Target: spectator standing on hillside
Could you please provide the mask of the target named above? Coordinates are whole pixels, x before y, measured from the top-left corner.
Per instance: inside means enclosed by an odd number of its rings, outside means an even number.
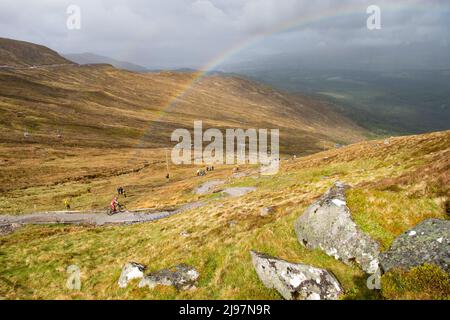
[[[64,199],[64,205],[67,210],[70,210],[71,206],[70,208],[70,204],[69,199],[65,198],[67,199]]]

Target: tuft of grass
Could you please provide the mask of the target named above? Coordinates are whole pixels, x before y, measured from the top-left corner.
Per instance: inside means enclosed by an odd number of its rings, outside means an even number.
[[[447,219],[442,210],[440,198],[432,198],[426,197],[412,198],[408,196],[407,192],[403,191],[398,192],[394,191],[381,191],[368,188],[355,188],[347,191],[347,201],[352,213],[352,217],[361,229],[379,242],[382,249],[388,249],[395,238],[400,234],[404,232],[426,219],[432,218]]]
[[[409,271],[401,270],[394,270],[389,272],[382,276],[382,294],[384,298],[396,300],[450,300],[450,275],[437,266],[427,264],[422,266],[416,267]]]

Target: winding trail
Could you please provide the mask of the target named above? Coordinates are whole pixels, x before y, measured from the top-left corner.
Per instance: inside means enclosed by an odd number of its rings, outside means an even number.
[[[185,211],[203,206],[206,203],[200,201],[183,205],[176,209],[163,211],[151,211],[151,209],[144,209],[133,211],[128,211],[119,213],[112,215],[108,215],[105,213],[93,213],[71,212],[64,211],[58,212],[52,212],[36,213],[18,216],[6,215],[0,216],[0,225],[17,224],[69,224],[92,225],[99,226],[117,224],[131,224],[155,221],[161,219],[177,214],[181,213]]]
[[[182,205],[176,208],[157,211],[154,209],[142,209],[130,210],[111,215],[106,214],[105,211],[61,211],[41,212],[22,215],[0,215],[0,236],[8,234],[13,232],[22,225],[33,224],[37,225],[42,224],[64,224],[87,225],[97,226],[114,225],[127,225],[155,221],[193,209],[199,208],[206,205],[209,201],[197,201]],[[239,197],[256,190],[256,187],[233,187],[220,190],[223,195],[230,197]],[[227,180],[210,180],[193,190],[196,194],[203,195],[210,193],[212,189],[225,183]]]

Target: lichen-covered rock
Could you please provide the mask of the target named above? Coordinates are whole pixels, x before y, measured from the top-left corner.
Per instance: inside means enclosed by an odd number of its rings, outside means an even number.
[[[199,277],[198,271],[194,268],[190,266],[184,264],[180,264],[173,268],[165,269],[152,273],[146,276],[140,281],[139,286],[141,288],[146,286],[150,288],[154,288],[158,285],[169,286],[174,286],[178,290],[188,290],[196,288],[196,282]]]
[[[378,243],[362,232],[353,221],[349,209],[346,204],[346,197],[345,193],[347,186],[337,181],[334,186],[328,190],[325,194],[308,208],[303,215],[298,218],[295,224],[295,230],[300,243],[310,249],[319,248],[324,251],[329,255],[348,264],[355,262],[359,264],[364,271],[371,274],[375,273],[378,269],[379,246]]]
[[[128,284],[129,281],[135,279],[143,278],[146,267],[144,265],[137,263],[133,262],[129,262],[123,267],[118,283],[120,288],[125,288]]]
[[[7,235],[12,233],[16,230],[21,227],[21,224],[15,223],[7,223],[5,224],[0,224],[0,236]]]
[[[275,288],[286,300],[334,300],[338,299],[343,290],[337,279],[329,272],[325,270],[302,264],[295,264],[259,253],[251,251],[252,260],[256,271],[260,279],[267,288]]]
[[[386,272],[393,268],[408,269],[425,264],[433,264],[437,265],[450,274],[450,221],[435,219],[429,219],[422,222],[413,228],[404,233],[395,239],[390,249],[380,255],[380,264],[383,271]]]

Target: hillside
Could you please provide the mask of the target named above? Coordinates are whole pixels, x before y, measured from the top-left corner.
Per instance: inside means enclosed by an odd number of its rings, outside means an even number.
[[[292,95],[244,78],[219,74],[200,77],[194,72],[166,72],[136,73],[117,69],[109,65],[48,64],[43,49],[35,67],[19,66],[0,69],[0,299],[280,299],[278,292],[265,287],[255,272],[250,254],[252,250],[290,261],[328,270],[342,287],[342,299],[450,299],[449,276],[437,267],[424,266],[410,272],[395,270],[383,275],[381,291],[367,289],[367,276],[353,260],[344,263],[318,248],[308,249],[305,242],[297,240],[294,224],[310,205],[339,180],[349,186],[344,203],[352,223],[373,240],[383,253],[390,249],[396,238],[428,218],[449,220],[450,150],[450,131],[367,141],[370,134],[324,102],[308,96]],[[281,164],[280,172],[273,176],[261,176],[258,165],[219,165],[202,177],[195,173],[204,166],[171,164],[167,159],[171,132],[178,128],[191,129],[195,120],[203,120],[205,128],[280,128]],[[184,263],[194,267],[200,275],[195,290],[181,291],[171,287],[138,288],[135,280],[132,286],[120,289],[117,283],[123,266],[130,261],[143,263],[151,272]],[[66,290],[67,269],[72,264],[80,267],[82,278],[81,291]],[[127,210],[113,215],[105,214],[120,185],[127,193],[118,197]],[[16,43],[24,51],[29,45]],[[437,237],[437,244],[449,239]]]
[[[0,38],[0,67],[10,66],[17,67],[23,66],[46,65],[72,64],[74,63],[64,58],[54,51],[44,46],[39,45],[27,42],[3,38]]]
[[[76,54],[63,54],[64,57],[69,60],[79,64],[109,64],[119,69],[122,69],[130,71],[139,72],[148,72],[149,70],[145,67],[128,62],[124,61],[121,61],[107,57],[91,53],[80,53]]]
[[[30,137],[27,141],[34,144],[88,147],[167,147],[170,143],[170,134],[176,128],[192,128],[194,120],[203,120],[205,128],[280,128],[282,151],[286,153],[309,154],[338,143],[345,144],[365,139],[368,133],[338,113],[329,105],[305,96],[294,96],[248,80],[237,77],[214,75],[197,79],[197,73],[180,72],[134,73],[116,69],[108,65],[63,65],[61,66],[0,70],[0,142],[15,144],[23,142],[24,132],[29,133]],[[56,139],[57,132],[61,133],[62,139]],[[41,64],[49,62],[45,58]]]
[[[114,193],[114,186],[125,182],[129,194],[126,200],[128,208],[157,207],[163,203],[170,204],[204,201],[205,205],[155,222],[124,226],[93,227],[85,226],[26,226],[9,235],[1,237],[0,245],[0,263],[3,267],[1,272],[0,295],[8,298],[59,299],[63,298],[166,299],[279,299],[277,292],[264,287],[257,277],[252,266],[249,250],[255,250],[285,259],[324,268],[333,272],[345,290],[344,299],[412,298],[416,300],[450,296],[448,284],[437,282],[440,276],[423,273],[401,275],[393,282],[390,276],[382,278],[382,292],[367,290],[365,274],[355,265],[349,266],[330,257],[320,250],[309,250],[299,244],[294,233],[294,222],[312,202],[337,180],[350,184],[352,188],[347,192],[347,204],[357,225],[365,232],[379,242],[383,252],[391,245],[395,237],[428,218],[448,219],[450,131],[424,135],[392,138],[385,141],[367,141],[293,160],[283,161],[281,173],[273,177],[260,177],[250,167],[243,178],[231,177],[231,168],[222,167],[205,177],[193,178],[193,170],[174,168],[173,179],[165,182],[154,166],[120,175],[107,175],[125,155],[119,153],[107,155],[91,154],[96,163],[101,159],[105,176],[87,177],[70,181],[56,185],[4,193],[0,201],[5,205],[22,200],[39,208],[62,208],[61,200],[69,195],[76,210],[103,197],[104,192]],[[121,290],[117,285],[122,266],[129,261],[135,261],[148,265],[151,271],[181,263],[193,265],[201,274],[197,290],[183,291],[159,287],[152,290],[133,286]],[[203,183],[214,179],[223,179],[227,182],[222,187],[254,187],[255,191],[238,198],[223,197],[218,194],[197,195],[192,191]],[[62,288],[66,275],[65,267],[71,264],[79,265],[83,276],[81,292],[72,292]],[[49,150],[53,165],[69,168],[86,166],[87,161],[78,164],[76,152],[69,158],[61,158],[61,153]],[[261,208],[270,207],[275,211],[268,215],[261,215]],[[36,149],[35,155],[44,151]]]

